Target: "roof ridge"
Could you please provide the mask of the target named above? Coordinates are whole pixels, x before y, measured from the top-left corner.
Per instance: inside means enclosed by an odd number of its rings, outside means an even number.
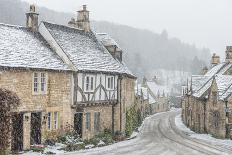
[[[27,28],[24,26],[11,24],[1,23],[0,21],[0,25],[5,26],[19,28]]]
[[[50,22],[45,21],[41,21],[42,23],[49,24],[56,26],[67,28],[75,30],[81,31],[85,32],[83,31],[85,30],[77,28],[68,26],[69,25],[58,24]]]
[[[215,76],[228,64],[230,64],[226,62],[213,76],[208,79],[210,80],[208,80],[204,83],[205,84],[201,86],[196,92],[200,91],[203,87],[204,89],[204,87],[207,83],[211,81],[211,79]]]

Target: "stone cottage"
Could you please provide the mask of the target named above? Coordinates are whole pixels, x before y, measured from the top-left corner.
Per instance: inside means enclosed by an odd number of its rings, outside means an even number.
[[[140,113],[141,113],[141,118],[144,118],[148,116],[149,115],[153,114],[153,105],[156,104],[156,100],[150,95],[147,88],[142,86],[141,84],[137,84],[137,87],[135,89],[136,102],[135,103],[137,112]]]
[[[151,112],[153,113],[164,112],[169,110],[170,109],[169,98],[169,93],[170,93],[169,89],[165,86],[159,83],[157,78],[155,77],[151,80],[147,80],[145,77],[143,80],[143,87],[147,88],[149,96],[150,95],[153,99],[154,97],[155,103],[151,104]]]
[[[203,75],[198,75],[192,76],[187,85],[187,91],[183,98],[182,105],[182,118],[184,123],[193,130],[197,132],[203,133],[207,133],[211,134],[216,137],[222,138],[231,137],[232,133],[231,132],[232,126],[231,114],[232,98],[231,100],[232,88],[232,47],[227,45],[226,52],[226,58],[224,62],[220,63],[220,58],[214,54],[211,61],[211,68]]]
[[[106,45],[99,35],[93,32],[90,27],[89,14],[85,5],[82,10],[78,11],[78,15],[77,19],[72,19],[68,26],[54,24],[43,21],[38,25],[38,14],[34,5],[30,5],[30,10],[26,15],[26,27],[0,24],[0,87],[5,88],[14,92],[20,97],[21,104],[14,112],[16,116],[13,120],[13,131],[11,147],[12,150],[29,150],[31,145],[43,143],[46,138],[53,138],[61,132],[68,130],[73,129],[84,139],[92,138],[92,137],[107,128],[113,132],[118,131],[124,132],[126,123],[125,114],[127,108],[134,104],[135,97],[134,92],[134,83],[136,78],[129,70],[123,62],[122,55],[122,51],[115,47],[117,45]],[[111,46],[116,48],[111,50]]]

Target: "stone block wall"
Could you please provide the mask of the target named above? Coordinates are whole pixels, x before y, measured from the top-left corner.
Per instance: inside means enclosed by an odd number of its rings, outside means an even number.
[[[83,112],[83,116],[82,129],[83,129],[82,136],[83,139],[88,139],[92,138],[100,132],[103,132],[105,129],[112,130],[112,105],[101,105],[99,106],[85,107]],[[100,128],[99,132],[96,132],[94,128],[94,113],[96,112],[100,112]],[[86,113],[90,113],[91,119],[90,130],[87,130],[86,127]]]
[[[64,127],[66,123],[72,123],[70,119],[72,114],[70,113],[71,109],[70,107],[72,103],[72,73],[65,72],[45,71],[20,70],[11,70],[1,70],[0,79],[0,88],[4,88],[16,93],[20,99],[21,105],[14,111],[28,115],[29,119],[30,119],[31,112],[41,112],[42,116],[41,117],[42,121],[46,121],[42,125],[42,140],[46,140],[46,132],[52,132],[47,130],[46,120],[42,120],[46,117],[47,112],[55,111],[59,112],[59,125],[58,130]],[[42,94],[33,94],[33,72],[44,72],[47,76],[47,89],[46,93]],[[24,138],[23,147],[25,150],[30,148],[30,120],[26,122],[25,119],[23,124],[24,132]]]

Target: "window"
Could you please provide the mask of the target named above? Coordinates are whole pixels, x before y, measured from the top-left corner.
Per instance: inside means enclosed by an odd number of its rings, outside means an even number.
[[[219,112],[214,112],[213,115],[213,120],[215,129],[216,128],[219,126],[219,122],[220,114]]]
[[[47,116],[48,121],[47,122],[47,126],[48,130],[51,130],[51,112],[48,112],[48,118]]]
[[[85,82],[85,90],[86,92],[90,92],[94,91],[94,78],[95,80],[94,76],[92,76],[88,75],[87,77],[86,75]]]
[[[45,73],[41,73],[41,92],[45,92],[46,78],[46,77]]]
[[[46,82],[47,78],[46,77],[46,73],[39,73],[37,72],[33,74],[33,92],[36,94],[42,94],[43,92],[43,95],[46,91],[46,85],[47,87]]]
[[[59,112],[54,112],[54,129],[58,129],[58,115],[59,117],[58,113]]]
[[[94,115],[94,130],[98,132],[100,129],[100,112],[95,112]]]
[[[107,76],[107,89],[112,90],[114,89],[114,77],[113,76],[109,76],[108,78]]]
[[[86,113],[86,128],[87,130],[91,130],[91,113]]]
[[[89,89],[89,77],[86,77],[86,91],[90,90]]]
[[[34,73],[34,92],[38,92],[38,73]]]

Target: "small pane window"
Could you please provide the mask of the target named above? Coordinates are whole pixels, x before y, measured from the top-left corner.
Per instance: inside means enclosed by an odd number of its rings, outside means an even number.
[[[111,77],[111,89],[113,89],[113,86],[114,82],[113,77]]]
[[[87,130],[91,130],[91,113],[86,113],[86,128]]]
[[[91,81],[90,85],[91,83],[90,87],[91,85],[91,90],[95,89],[94,88],[94,79],[95,78],[91,77]]]
[[[54,129],[58,129],[58,112],[54,112]]]
[[[114,89],[114,77],[110,76],[112,77],[107,77],[107,89],[112,89],[110,90]]]
[[[46,81],[46,77],[45,73],[41,73],[41,91],[44,92],[45,92]]]
[[[94,115],[94,129],[97,133],[100,129],[100,112],[95,112]]]
[[[87,75],[86,80],[86,91],[90,90],[89,89],[89,77]]]
[[[34,92],[38,92],[38,73],[34,73]]]
[[[94,91],[94,78],[95,80],[94,76],[86,76],[85,85],[85,91],[88,91],[86,92],[90,91]]]
[[[47,120],[48,118],[47,122],[47,126],[48,130],[51,130],[51,112],[48,112],[48,115]]]

